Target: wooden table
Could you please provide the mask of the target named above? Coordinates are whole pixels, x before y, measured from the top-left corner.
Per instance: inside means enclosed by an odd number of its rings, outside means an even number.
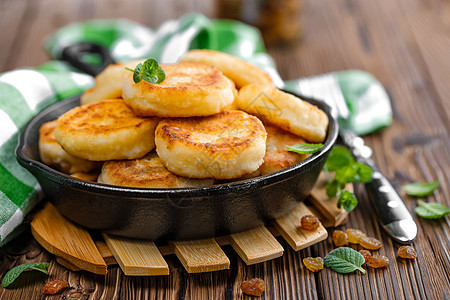
[[[365,137],[366,143],[374,149],[374,160],[401,193],[400,186],[406,182],[440,180],[442,186],[426,201],[437,201],[449,206],[450,140],[449,136],[450,94],[450,2],[443,0],[422,1],[418,0],[316,0],[305,1],[303,13],[304,34],[301,43],[287,47],[270,47],[269,52],[274,57],[283,78],[288,79],[353,68],[367,70],[380,80],[390,95],[394,111],[394,124],[382,132]],[[285,241],[280,241],[285,249],[284,257],[247,267],[230,247],[224,249],[231,260],[231,270],[189,276],[174,256],[168,258],[171,274],[165,277],[126,277],[117,266],[110,268],[106,277],[80,272],[71,272],[56,263],[54,257],[39,246],[28,232],[0,250],[0,274],[2,275],[13,266],[24,262],[49,261],[51,277],[68,280],[72,289],[50,299],[116,299],[221,299],[244,298],[238,288],[242,281],[255,277],[265,278],[266,290],[263,297],[269,299],[371,299],[442,299],[450,297],[449,229],[448,218],[440,221],[428,221],[415,216],[419,232],[414,245],[419,257],[413,262],[396,259],[398,246],[381,229],[372,213],[364,191],[360,186],[356,190],[360,203],[344,227],[358,228],[383,241],[383,247],[379,252],[389,258],[391,264],[385,269],[368,269],[367,275],[355,274],[341,275],[329,269],[313,274],[302,265],[302,258],[309,256],[324,256],[333,249],[331,238],[305,250],[294,252]],[[109,18],[124,17],[155,27],[167,18],[176,18],[187,12],[198,11],[213,18],[215,14],[213,1],[143,0],[117,1],[110,0],[60,1],[52,0],[17,1],[0,0],[0,71],[43,63],[48,59],[41,49],[40,43],[45,35],[70,22],[94,18]],[[16,289],[0,289],[0,299],[44,299],[41,289],[47,277],[31,272],[26,275],[32,280]],[[413,212],[417,201],[403,194],[407,207]]]

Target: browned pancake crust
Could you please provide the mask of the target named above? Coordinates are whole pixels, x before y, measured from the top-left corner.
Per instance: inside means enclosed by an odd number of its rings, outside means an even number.
[[[139,116],[181,117],[202,116],[206,116],[218,113],[233,102],[235,89],[234,84],[217,69],[213,67],[201,64],[191,63],[182,63],[170,65],[161,65],[165,72],[166,76],[164,80],[160,83],[149,83],[145,81],[134,83],[131,73],[125,76],[123,84],[123,99]]]
[[[77,172],[70,175],[76,178],[83,180],[92,182],[96,182],[98,178],[100,172],[92,173]]]
[[[168,143],[168,150],[180,144],[185,144],[197,148],[198,150],[205,151],[212,153],[218,153],[220,150],[220,155],[225,159],[229,156],[233,156],[237,152],[251,144],[254,138],[260,135],[265,135],[265,130],[260,120],[253,116],[251,116],[240,111],[225,111],[218,114],[207,117],[177,118],[162,120],[156,130],[157,134]],[[236,133],[246,133],[238,137],[232,135]],[[194,136],[193,132],[199,134]]]
[[[180,62],[194,62],[203,64],[213,66],[222,71],[224,75],[228,77],[235,82],[236,86],[239,88],[251,83],[269,86],[274,86],[273,82],[268,74],[263,71],[262,69],[239,58],[223,52],[205,49],[196,49],[188,51],[181,59]]]
[[[273,125],[268,124],[264,124],[267,134],[266,149],[266,153],[264,157],[264,161],[260,168],[260,175],[266,175],[289,167],[306,159],[310,155],[306,154],[298,154],[294,152],[288,151],[286,146],[291,146],[307,142],[302,138]]]
[[[197,187],[208,186],[213,184],[213,180],[202,180],[185,178],[174,174],[167,170],[155,153],[152,153],[143,158],[132,160],[109,161],[104,164],[99,182],[121,186],[147,188],[170,188]]]
[[[158,120],[157,118],[145,118],[135,115],[131,108],[127,106],[123,100],[117,99],[112,100],[105,100],[74,108],[63,115],[58,119],[55,134],[56,139],[66,151],[73,155],[90,160],[100,161],[118,159],[131,159],[141,157],[152,150],[154,146],[154,133]]]
[[[207,117],[165,119],[161,121],[156,130],[155,139],[158,154],[164,164],[171,172],[182,176],[198,178],[233,179],[257,170],[262,163],[265,152],[266,133],[263,125],[259,119],[241,111],[225,111],[218,114]]]
[[[117,99],[105,100],[107,101],[96,102],[88,105],[76,107],[59,118],[57,127],[67,132],[86,132],[94,134],[105,133],[110,133],[118,130],[140,128],[153,121],[149,118],[143,118],[136,115],[130,107],[125,104],[123,100]]]
[[[86,160],[72,155],[66,152],[59,144],[56,140],[54,132],[57,122],[56,120],[42,124],[39,130],[39,142],[38,144],[41,161],[47,165],[68,173],[79,172],[87,172],[101,168],[101,163]]]
[[[39,138],[41,142],[48,143],[56,143],[55,135],[54,134],[54,130],[56,126],[56,120],[54,121],[52,121],[42,124],[39,130]]]

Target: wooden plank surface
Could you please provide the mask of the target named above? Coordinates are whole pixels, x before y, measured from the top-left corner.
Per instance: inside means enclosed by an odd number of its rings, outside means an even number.
[[[276,239],[265,226],[262,226],[243,232],[230,235],[231,244],[234,249],[244,261],[248,265],[259,263],[273,259],[282,256],[284,251],[283,247],[279,243]]]
[[[105,275],[107,271],[107,266],[94,242],[88,232],[79,226],[65,219],[49,201],[43,209],[38,212],[34,217],[31,223],[31,231],[35,239],[48,251],[62,258],[76,267],[98,274]]]
[[[304,33],[301,43],[288,47],[268,47],[283,78],[289,79],[354,68],[369,71],[385,86],[391,98],[394,110],[394,124],[381,132],[364,137],[366,143],[374,149],[374,159],[400,193],[402,183],[440,179],[442,187],[424,200],[440,202],[450,207],[449,191],[450,149],[449,129],[450,125],[450,95],[449,38],[450,2],[445,0],[373,0],[318,0],[304,2],[302,17]],[[230,260],[231,269],[205,274],[188,274],[175,256],[167,256],[166,260],[173,273],[164,277],[125,277],[118,266],[111,266],[106,277],[94,275],[85,272],[73,273],[55,263],[53,256],[39,246],[29,233],[24,234],[8,245],[0,249],[0,275],[14,266],[25,262],[50,261],[51,278],[67,279],[72,287],[57,297],[80,296],[91,299],[245,299],[239,290],[240,282],[259,276],[266,281],[265,299],[442,299],[450,297],[449,217],[438,223],[414,217],[418,225],[418,238],[413,244],[419,256],[414,262],[398,260],[396,253],[399,246],[386,236],[371,213],[366,193],[359,185],[354,190],[361,201],[343,228],[358,228],[383,241],[383,248],[378,252],[389,257],[390,266],[383,270],[369,269],[367,275],[354,274],[342,275],[326,269],[315,275],[306,270],[301,261],[306,256],[324,256],[333,249],[331,238],[309,248],[296,252],[285,242],[278,238],[285,251],[282,257],[263,263],[247,266],[229,245],[222,248]],[[167,18],[176,18],[188,12],[198,11],[214,17],[214,1],[191,0],[187,1],[134,0],[130,1],[98,0],[62,1],[50,0],[0,0],[0,70],[3,71],[27,65],[38,65],[48,59],[41,47],[43,37],[61,26],[71,22],[99,17],[106,18],[124,17],[154,27]],[[13,289],[0,288],[0,299],[55,299],[42,296],[41,288],[47,279],[29,271],[28,283]],[[417,200],[403,195],[407,206],[413,213]]]
[[[132,276],[146,276],[169,275],[169,269],[167,264],[160,252],[153,241],[130,239],[103,234],[103,237],[106,243],[125,275]]]
[[[303,216],[308,215],[314,215],[303,203],[300,203],[295,209],[285,216],[280,218],[273,221],[273,224],[278,231],[281,235],[295,251],[307,248],[308,247],[326,239],[328,235],[327,231],[321,223],[319,226],[316,230],[312,231],[307,230],[303,229],[300,225],[300,221]]]
[[[210,237],[210,239],[197,240],[193,241],[184,241],[170,242],[173,248],[175,254],[181,262],[188,273],[198,273],[228,269],[230,268],[230,261],[223,251],[214,239]]]

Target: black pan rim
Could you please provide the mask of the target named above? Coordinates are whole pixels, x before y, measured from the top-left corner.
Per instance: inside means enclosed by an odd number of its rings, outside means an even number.
[[[97,194],[140,198],[145,199],[159,198],[170,195],[171,198],[183,198],[187,196],[191,198],[226,194],[232,192],[247,191],[271,185],[284,180],[298,173],[303,172],[319,162],[321,157],[327,153],[334,145],[337,139],[338,133],[338,120],[332,116],[330,107],[322,101],[310,98],[306,98],[292,93],[311,103],[320,107],[327,115],[329,119],[329,124],[328,133],[324,144],[320,151],[315,153],[303,161],[288,168],[266,175],[244,180],[233,182],[217,184],[209,187],[199,188],[154,189],[148,188],[143,188],[123,187],[85,181],[76,178],[52,168],[42,163],[27,156],[24,152],[26,146],[26,142],[31,131],[42,118],[58,108],[66,105],[70,105],[79,100],[79,96],[75,96],[52,104],[34,116],[25,126],[20,133],[18,145],[15,150],[15,155],[21,165],[28,169],[38,169],[44,173],[49,179],[58,184],[68,185],[75,189]]]

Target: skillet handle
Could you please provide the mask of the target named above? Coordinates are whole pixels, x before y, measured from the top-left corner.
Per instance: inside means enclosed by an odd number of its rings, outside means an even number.
[[[92,43],[77,43],[68,46],[63,49],[62,54],[62,60],[67,62],[76,68],[90,75],[95,76],[101,72],[109,65],[115,63],[114,59],[112,57],[107,49],[102,46],[98,44]],[[101,65],[95,65],[89,64],[83,61],[82,58],[86,54],[95,54],[100,56],[101,61]]]

